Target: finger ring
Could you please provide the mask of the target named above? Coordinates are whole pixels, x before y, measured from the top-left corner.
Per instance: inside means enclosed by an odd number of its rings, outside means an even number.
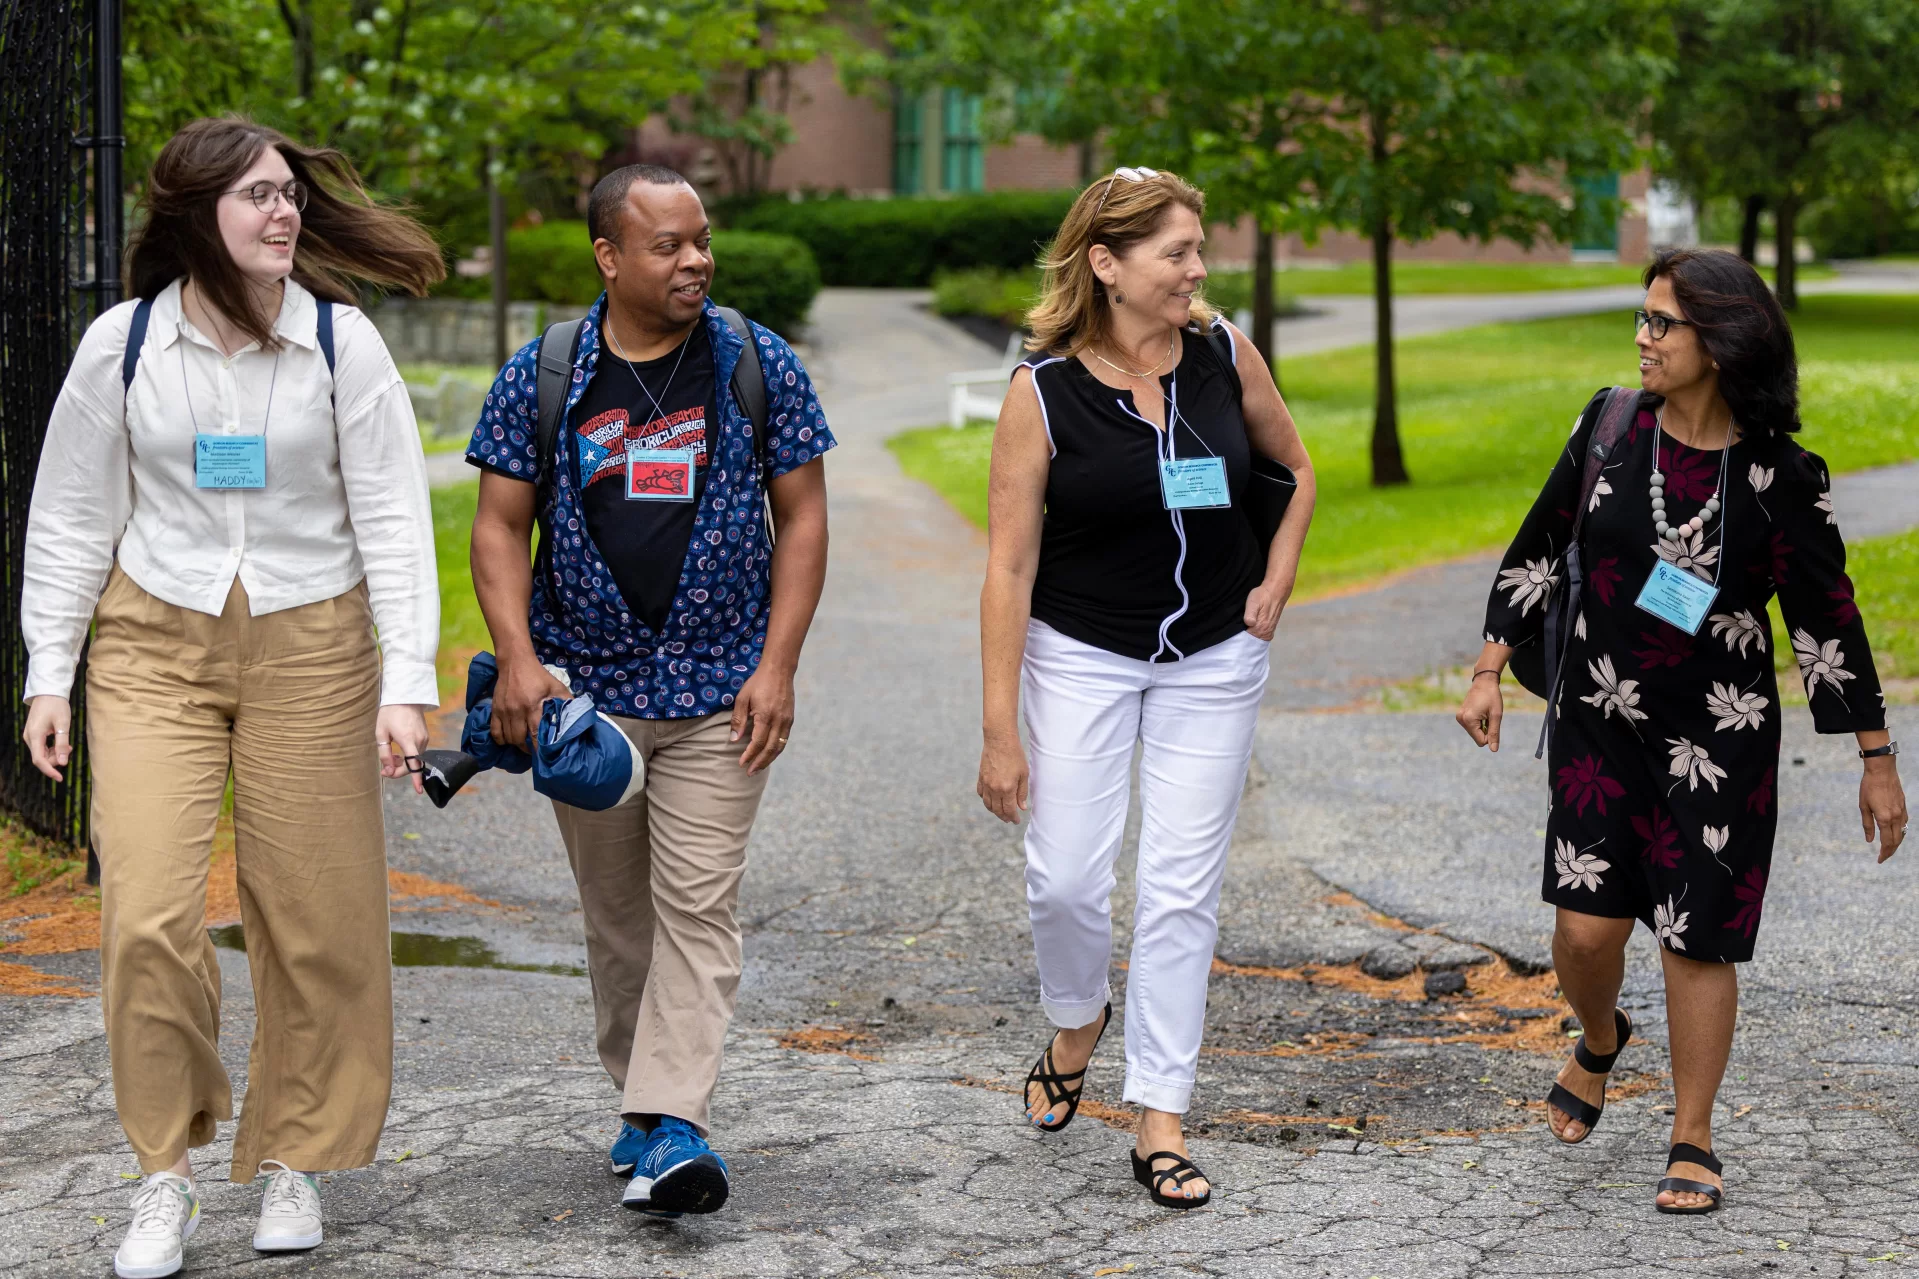
[[[786,745],[788,741],[787,737],[782,737],[777,740],[777,744],[782,747]]]
[[[69,730],[63,729],[54,729],[54,736],[59,737],[65,737],[69,735]]]

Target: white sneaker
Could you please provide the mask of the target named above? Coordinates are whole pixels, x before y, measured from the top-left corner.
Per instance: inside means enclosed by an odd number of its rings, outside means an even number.
[[[313,1179],[275,1160],[266,1160],[259,1165],[259,1171],[268,1174],[260,1215],[253,1239],[253,1248],[265,1252],[298,1251],[317,1247],[323,1240],[320,1196]]]
[[[131,1225],[115,1255],[115,1274],[122,1279],[157,1279],[177,1273],[183,1264],[183,1244],[196,1231],[200,1207],[190,1181],[171,1172],[160,1172],[145,1177],[133,1200]]]

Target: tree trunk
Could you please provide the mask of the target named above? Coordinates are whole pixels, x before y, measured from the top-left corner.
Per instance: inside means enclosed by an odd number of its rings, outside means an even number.
[[[1275,311],[1274,284],[1274,234],[1255,222],[1252,306],[1252,340],[1261,357],[1273,369],[1276,380],[1278,375],[1276,343],[1274,339]]]
[[[1397,428],[1393,333],[1392,248],[1392,230],[1390,218],[1382,212],[1376,220],[1372,236],[1376,317],[1376,414],[1371,444],[1372,482],[1376,487],[1410,483],[1404,463]]]
[[[1078,158],[1079,180],[1082,187],[1090,185],[1095,175],[1096,153],[1096,141],[1088,137],[1078,144]]]
[[[1760,216],[1766,202],[1763,195],[1749,195],[1744,199],[1742,225],[1739,244],[1739,256],[1749,263],[1755,263],[1760,229]]]
[[[287,0],[279,0],[278,7],[291,41],[297,96],[303,100],[312,98],[315,74],[315,57],[312,24],[311,0],[300,0],[298,12],[291,8]]]
[[[1790,311],[1797,308],[1795,239],[1797,207],[1791,200],[1781,200],[1775,207],[1775,249],[1777,257],[1776,268],[1775,293],[1782,307]]]
[[[497,369],[505,366],[508,353],[508,311],[509,289],[507,274],[507,225],[504,196],[493,169],[498,149],[489,146],[486,163],[486,187],[489,211],[490,257],[492,270],[491,291],[493,315],[494,361]]]

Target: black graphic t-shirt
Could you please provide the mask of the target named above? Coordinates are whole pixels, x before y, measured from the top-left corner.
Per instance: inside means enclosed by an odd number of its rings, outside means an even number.
[[[654,360],[630,363],[603,348],[593,380],[571,415],[587,530],[631,610],[651,630],[660,631],[679,583],[695,521],[695,502],[629,499],[628,450],[692,449],[696,476],[704,473],[713,445],[708,425],[717,421],[712,347],[704,325],[696,325],[685,346]],[[675,488],[672,467],[643,468],[637,478],[640,491]]]

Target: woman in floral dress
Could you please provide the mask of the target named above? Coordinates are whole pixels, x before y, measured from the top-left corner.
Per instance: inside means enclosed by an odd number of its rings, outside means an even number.
[[[1767,605],[1778,598],[1818,732],[1856,734],[1865,762],[1859,805],[1867,841],[1878,838],[1883,862],[1903,840],[1907,812],[1886,730],[1883,700],[1834,516],[1826,463],[1791,440],[1798,427],[1796,361],[1786,317],[1751,266],[1726,252],[1678,250],[1661,255],[1646,272],[1647,298],[1636,327],[1642,389],[1635,417],[1601,466],[1580,534],[1586,586],[1560,668],[1542,897],[1558,909],[1552,950],[1561,986],[1586,1031],[1550,1096],[1550,1125],[1560,1141],[1579,1142],[1600,1119],[1606,1074],[1632,1030],[1616,1003],[1634,919],[1652,928],[1662,949],[1676,1102],[1668,1174],[1655,1200],[1660,1212],[1706,1213],[1720,1206],[1719,1162],[1711,1153],[1710,1110],[1728,1058],[1737,1013],[1736,963],[1752,959],[1766,891],[1776,823],[1781,714]],[[1517,647],[1540,642],[1547,601],[1564,573],[1563,556],[1582,497],[1586,449],[1608,398],[1603,391],[1589,405],[1505,558],[1488,606],[1484,648],[1458,719],[1478,744],[1499,748],[1501,673]],[[1664,604],[1641,594],[1656,573]]]

